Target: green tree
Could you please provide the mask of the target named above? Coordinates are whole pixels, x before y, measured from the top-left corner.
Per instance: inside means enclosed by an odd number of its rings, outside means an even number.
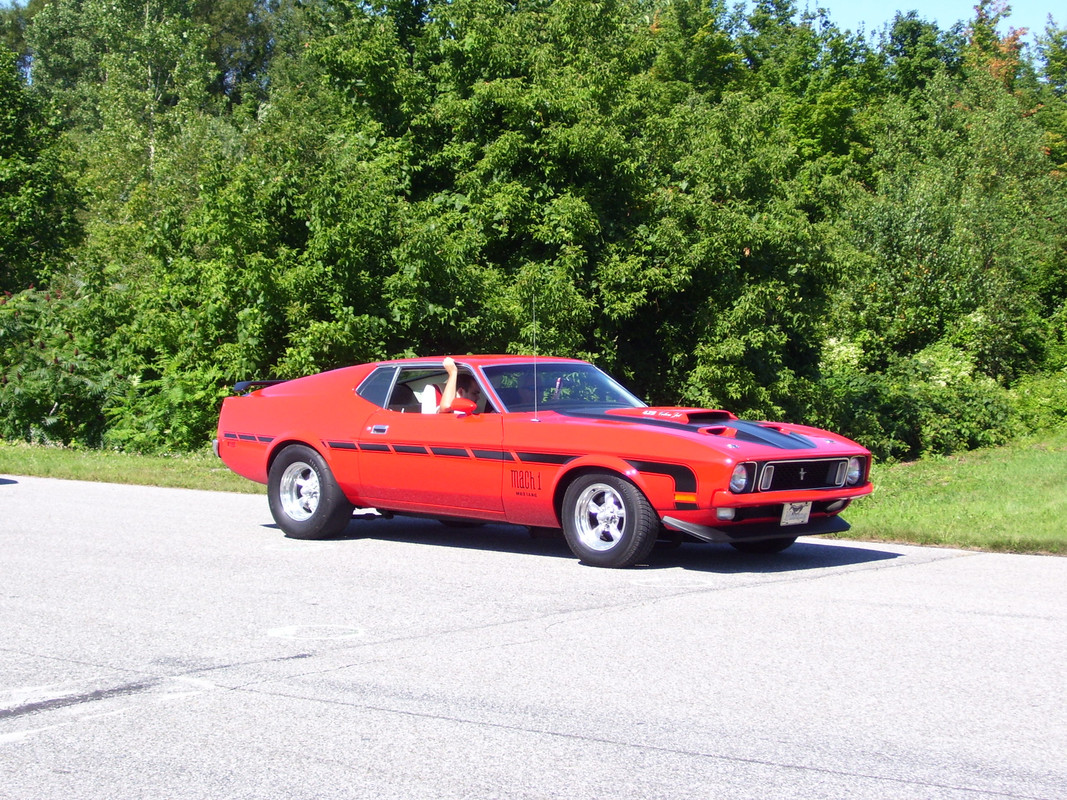
[[[268,98],[268,77],[269,65],[274,51],[275,21],[282,5],[281,0],[195,0],[189,12],[192,21],[201,25],[206,32],[205,57],[214,66],[206,90],[214,96],[226,98],[235,105],[246,99],[262,102]]]
[[[1042,83],[1037,99],[1039,106],[1037,116],[1046,132],[1046,143],[1052,163],[1061,176],[1067,177],[1067,28],[1059,28],[1050,16],[1043,35],[1038,38],[1038,51],[1040,63],[1039,73]]]
[[[744,79],[744,55],[738,45],[736,34],[742,23],[736,13],[729,13],[724,2],[705,3],[698,0],[680,0],[655,9],[651,29],[654,34],[656,54],[653,71],[658,80],[677,81],[704,96],[715,98]]]
[[[1034,368],[1042,359],[1041,308],[1034,281],[1057,260],[1063,185],[1051,180],[1041,144],[1041,131],[996,78],[981,70],[960,83],[943,75],[934,79],[917,107],[902,101],[891,102],[876,141],[878,182],[875,192],[857,194],[848,219],[854,251],[848,255],[844,294],[853,315],[846,323],[865,354],[861,364],[872,370],[884,369],[895,356],[910,356],[943,339],[973,355],[978,371],[1005,382]]]
[[[1012,9],[1002,0],[981,0],[974,6],[975,16],[967,28],[968,41],[964,51],[965,66],[986,71],[1008,88],[1012,88],[1023,66],[1021,60],[1023,31],[1013,28],[1005,35],[1001,35],[998,28],[1010,15]]]
[[[0,51],[5,47],[17,54],[18,68],[28,75],[32,62],[32,57],[27,38],[27,30],[37,14],[50,0],[30,0],[25,5],[16,0],[0,7]]]
[[[52,141],[53,132],[47,127],[37,103],[24,83],[13,54],[9,52],[0,62],[0,290],[16,290],[47,279],[61,261],[68,248],[77,242],[80,232],[75,216],[78,206],[75,196],[63,174],[62,165]]]
[[[47,293],[19,293],[5,305],[3,373],[11,390],[0,389],[4,434],[142,449],[194,448],[207,439],[225,383],[248,377],[293,376],[356,361],[402,354],[533,349],[594,358],[655,402],[721,405],[748,415],[818,420],[869,437],[881,454],[895,456],[988,443],[1008,429],[1004,386],[1033,370],[1061,365],[1066,351],[1062,32],[1050,23],[1033,67],[1013,36],[997,33],[1007,10],[982,2],[967,39],[906,14],[871,41],[840,30],[825,12],[800,13],[792,0],[759,0],[748,13],[716,0],[386,0],[334,3],[327,0],[34,0],[1,15],[5,34],[32,69],[32,89],[12,62],[2,81],[0,200],[18,212],[0,217],[10,288],[47,278]],[[91,431],[60,420],[67,407],[99,420]],[[72,175],[83,203],[47,194],[62,190],[61,174]],[[53,119],[62,137],[52,147],[41,118]],[[15,221],[53,239],[15,235]],[[79,211],[85,239],[69,224]]]
[[[1059,97],[1067,96],[1067,28],[1058,27],[1050,14],[1043,35],[1038,38],[1038,52],[1042,66],[1041,70],[1042,76],[1053,93]]]
[[[886,61],[885,67],[886,77],[891,91],[902,94],[908,94],[922,90],[933,77],[943,71],[951,75],[958,74],[962,66],[962,53],[965,43],[962,23],[958,23],[948,31],[943,31],[934,23],[922,20],[914,10],[905,14],[897,13],[887,30],[881,34],[880,51]]]

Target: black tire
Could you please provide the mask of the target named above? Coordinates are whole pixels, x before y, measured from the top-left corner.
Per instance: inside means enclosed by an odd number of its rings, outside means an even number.
[[[270,509],[275,522],[289,538],[314,540],[330,538],[343,532],[352,517],[354,507],[343,494],[322,456],[311,448],[303,445],[289,445],[279,454],[270,468],[268,479],[268,497]]]
[[[645,496],[634,484],[619,476],[608,473],[591,473],[579,477],[568,487],[563,499],[562,514],[563,531],[570,549],[583,563],[595,566],[614,568],[628,567],[645,560],[656,543],[660,526],[660,520]]]
[[[741,552],[748,554],[772,554],[780,552],[792,546],[796,542],[796,537],[782,537],[778,538],[750,541],[735,541],[730,543],[734,548]]]
[[[654,548],[654,552],[664,552],[678,549],[682,545],[684,537],[681,532],[661,526]]]

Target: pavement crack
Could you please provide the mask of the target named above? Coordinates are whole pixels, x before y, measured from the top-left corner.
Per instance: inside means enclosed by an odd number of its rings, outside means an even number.
[[[53,698],[27,703],[7,709],[0,709],[0,720],[12,719],[47,711],[97,702],[118,697],[124,697],[142,693],[158,687],[160,679],[151,680],[140,681],[109,688],[95,690],[90,692]]]
[[[497,729],[526,735],[547,737],[584,743],[693,759],[734,763],[790,772],[816,774],[869,781],[878,784],[951,791],[970,794],[985,798],[1004,798],[1008,800],[1044,800],[1040,796],[988,787],[970,786],[915,777],[901,777],[879,773],[871,770],[851,770],[770,758],[732,754],[705,749],[680,747],[621,738],[512,722],[470,718],[461,715],[401,708],[391,705],[312,697],[281,691],[245,690],[256,694],[325,705],[342,706],[368,712],[431,720],[478,728]]]

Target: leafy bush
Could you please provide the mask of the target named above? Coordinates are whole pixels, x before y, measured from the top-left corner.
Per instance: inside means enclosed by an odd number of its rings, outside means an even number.
[[[1067,424],[1067,368],[1055,373],[1027,376],[1016,383],[1010,394],[1017,415],[1022,425],[1029,431],[1035,432]]]
[[[92,354],[95,343],[71,325],[73,320],[84,311],[85,299],[35,290],[26,290],[13,295],[8,293],[0,297],[0,438],[52,444],[100,446],[105,428],[102,406],[117,384],[117,376]]]
[[[860,442],[882,460],[912,459],[924,455],[945,454],[1003,443],[1020,430],[1010,394],[990,378],[977,372],[972,356],[944,343],[934,344],[913,357],[894,360],[884,372],[865,372],[844,354],[859,352],[835,341],[824,355],[824,378],[817,387],[813,410],[817,424],[836,429]]]
[[[1048,324],[1048,334],[1046,340],[1046,360],[1045,367],[1050,373],[1067,369],[1067,303],[1062,303],[1056,312],[1051,315]]]
[[[218,409],[225,392],[219,368],[208,367],[197,369],[167,369],[159,379],[144,381],[131,381],[126,384],[124,393],[113,398],[104,409],[109,425],[103,439],[105,445],[123,450],[146,453],[191,451],[201,449],[209,442],[218,418]]]

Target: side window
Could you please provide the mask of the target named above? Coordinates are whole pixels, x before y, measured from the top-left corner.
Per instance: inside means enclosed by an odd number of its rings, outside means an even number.
[[[356,392],[361,398],[381,407],[387,407],[387,401],[396,371],[396,367],[389,366],[377,369],[358,386]]]
[[[423,367],[401,368],[389,404],[389,409],[410,413],[436,413],[441,395],[447,376],[443,370]]]
[[[363,398],[383,408],[400,413],[436,413],[447,378],[445,370],[429,367],[405,367],[387,366],[378,368],[357,387],[356,393]],[[481,413],[496,411],[493,405],[481,394],[480,387],[476,398]],[[471,381],[473,377],[467,368],[460,368],[461,385],[464,380]]]
[[[490,381],[501,400],[509,411],[528,411],[534,409],[534,373],[531,367],[521,366],[505,368],[492,368],[492,373],[488,370]]]

